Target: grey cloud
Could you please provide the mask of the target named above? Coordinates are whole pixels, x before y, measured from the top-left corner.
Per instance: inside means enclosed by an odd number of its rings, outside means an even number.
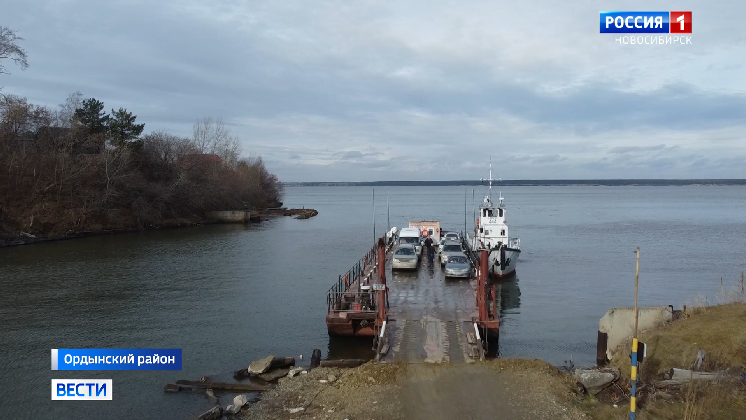
[[[344,160],[357,159],[363,158],[365,156],[362,152],[358,151],[347,151],[349,152],[345,152],[337,154],[339,158]]]
[[[335,1],[259,3],[239,0],[215,3],[135,0],[124,5],[116,2],[29,0],[12,2],[2,9],[5,18],[24,38],[31,68],[0,77],[5,92],[27,96],[31,101],[56,106],[73,90],[104,101],[108,108],[126,107],[146,123],[146,130],[164,129],[187,136],[195,119],[207,115],[222,117],[244,141],[245,152],[264,155],[283,180],[329,179],[349,173],[352,177],[485,177],[486,153],[502,157],[502,177],[629,177],[647,170],[666,177],[684,176],[683,166],[730,177],[746,177],[744,167],[723,159],[746,154],[746,84],[741,74],[746,47],[726,34],[740,28],[738,19],[723,16],[716,31],[701,30],[693,46],[624,49],[598,32],[588,7],[529,3],[514,4],[497,15],[481,3],[468,1],[457,6],[444,2],[427,3],[428,7],[373,1],[339,7]],[[536,20],[537,15],[558,17],[547,24],[554,37],[525,24]],[[715,16],[703,9],[703,19]]]
[[[559,154],[555,154],[553,155],[545,155],[534,157],[533,160],[534,163],[553,163],[565,161],[567,160],[567,157],[561,156]]]
[[[609,149],[609,153],[617,153],[621,154],[633,152],[658,151],[666,148],[666,144],[659,144],[661,145],[647,146],[625,146],[615,147],[610,150]]]

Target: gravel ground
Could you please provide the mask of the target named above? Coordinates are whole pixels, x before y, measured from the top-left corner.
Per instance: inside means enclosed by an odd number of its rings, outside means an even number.
[[[388,419],[493,419],[497,418],[571,420],[587,419],[574,402],[576,398],[573,392],[575,381],[552,366],[537,360],[506,359],[473,364],[379,364],[369,363],[354,369],[317,368],[302,376],[281,379],[275,390],[265,393],[260,401],[247,407],[240,414],[244,420],[289,419],[371,420]]]

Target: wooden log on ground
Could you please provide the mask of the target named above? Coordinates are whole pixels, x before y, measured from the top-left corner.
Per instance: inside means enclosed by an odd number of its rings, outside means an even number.
[[[321,360],[319,366],[322,367],[347,368],[352,368],[357,367],[367,362],[363,359],[340,359],[338,360]]]
[[[223,408],[220,406],[216,406],[201,415],[197,417],[197,420],[218,420],[222,418],[223,414]]]
[[[313,369],[319,366],[321,359],[321,351],[318,349],[314,349],[312,355],[309,370]]]
[[[183,389],[178,385],[174,384],[166,384],[165,388],[164,386],[164,391],[167,392],[179,392]]]
[[[186,390],[190,390],[203,391],[209,389],[236,392],[242,393],[245,392],[258,392],[267,391],[274,388],[270,386],[260,385],[249,383],[232,383],[210,382],[205,382],[186,380],[179,380],[172,384],[166,384],[166,390],[172,389],[173,390],[178,389],[179,391]]]
[[[687,382],[693,380],[705,380],[714,381],[722,378],[723,373],[717,372],[699,372],[690,370],[673,368],[670,372],[670,378],[675,381],[682,382]]]
[[[673,380],[665,380],[661,381],[657,381],[652,383],[653,388],[658,389],[668,389],[670,388],[677,389],[681,388],[682,384],[682,382]]]

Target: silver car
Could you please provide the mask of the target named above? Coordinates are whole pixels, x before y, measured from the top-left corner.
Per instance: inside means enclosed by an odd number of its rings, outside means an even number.
[[[397,247],[393,255],[392,264],[392,269],[396,270],[401,269],[417,269],[419,259],[414,245],[410,244],[399,244]]]
[[[446,263],[445,268],[445,277],[460,277],[467,278],[471,277],[471,265],[469,261],[466,256],[462,254],[463,255],[453,255],[449,257]]]
[[[459,241],[459,234],[455,232],[447,232],[444,237],[447,241]]]
[[[459,242],[447,241],[440,247],[439,254],[441,266],[445,266],[446,263],[449,257],[453,255],[463,255],[463,251]]]

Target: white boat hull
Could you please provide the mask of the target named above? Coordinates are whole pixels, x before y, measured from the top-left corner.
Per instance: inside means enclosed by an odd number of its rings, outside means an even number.
[[[516,270],[517,262],[520,251],[519,249],[505,248],[504,256],[505,260],[505,265],[503,266],[502,264],[500,251],[495,251],[490,253],[488,262],[489,266],[489,274],[496,277],[505,277],[514,275]]]

